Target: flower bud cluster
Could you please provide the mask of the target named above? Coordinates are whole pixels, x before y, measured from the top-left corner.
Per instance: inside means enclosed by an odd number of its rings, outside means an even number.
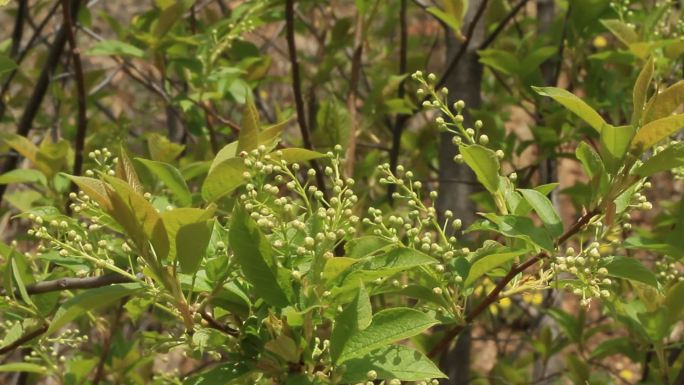
[[[330,165],[326,166],[322,170],[328,191],[324,192],[316,184],[316,169],[305,169],[298,163],[285,160],[281,151],[269,153],[265,147],[261,146],[255,150],[242,154],[246,168],[244,177],[249,179],[244,193],[239,196],[240,202],[261,229],[269,236],[280,263],[289,269],[302,260],[288,257],[294,255],[307,258],[318,256],[325,258],[332,258],[334,247],[341,241],[356,234],[357,223],[361,220],[353,211],[359,197],[353,192],[354,180],[350,178],[343,178],[340,171],[340,156],[343,149],[339,146],[327,154]],[[301,279],[301,271],[293,270],[293,278],[297,280]]]
[[[411,171],[407,171],[400,164],[394,174],[387,163],[379,167],[382,176],[379,181],[383,184],[392,184],[398,187],[392,196],[394,200],[405,202],[409,210],[402,216],[397,208],[391,215],[385,216],[382,210],[371,207],[369,211],[369,217],[364,219],[364,224],[369,225],[375,235],[382,236],[393,242],[402,242],[408,247],[412,247],[444,260],[448,260],[453,257],[457,240],[453,233],[461,228],[463,222],[458,218],[454,218],[454,214],[448,210],[444,212],[440,218],[435,207],[436,191],[432,191],[425,196],[423,183],[415,178]]]
[[[95,177],[99,173],[107,175],[115,175],[114,167],[115,167],[119,160],[118,157],[113,157],[113,155],[105,146],[104,148],[95,150],[88,153],[88,157],[90,161],[94,163],[94,167],[85,170],[84,175],[88,177]]]
[[[573,293],[581,297],[583,305],[588,305],[591,298],[609,298],[611,294],[609,290],[613,282],[608,276],[608,270],[603,266],[601,246],[598,242],[592,242],[589,246],[584,249],[577,252],[571,247],[567,248],[564,256],[558,256],[552,264],[552,268],[556,274],[569,273],[576,277],[576,281],[572,283],[567,283],[565,288],[570,288]]]
[[[680,263],[666,255],[663,259],[655,262],[655,269],[656,275],[663,286],[667,287],[674,284],[678,282],[684,281],[684,275],[681,263]]]
[[[82,277],[88,275],[92,269],[107,269],[115,264],[114,257],[129,254],[133,251],[122,240],[115,238],[110,234],[104,232],[98,216],[92,216],[86,220],[80,221],[60,214],[38,215],[31,213],[26,217],[32,222],[32,226],[26,233],[40,240],[37,250],[37,255],[50,251],[56,251],[61,258],[76,258],[87,262],[84,266],[91,266],[91,270],[80,270],[76,272],[77,276]],[[72,193],[76,195],[80,206],[91,203],[85,195]]]

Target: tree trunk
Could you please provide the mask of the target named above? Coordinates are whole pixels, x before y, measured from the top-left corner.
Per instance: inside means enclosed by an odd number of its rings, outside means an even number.
[[[457,153],[457,148],[452,143],[452,133],[442,133],[440,137],[439,160],[439,186],[437,206],[440,213],[450,209],[456,218],[460,218],[465,226],[475,221],[476,206],[468,197],[479,189],[474,173],[467,166],[454,163],[453,158]],[[460,100],[466,101],[466,108],[478,108],[481,103],[481,84],[483,69],[476,51],[484,37],[484,23],[480,20],[473,30],[473,34],[467,42],[468,46],[456,69],[445,80],[445,85],[449,90],[450,103]],[[454,347],[446,351],[442,356],[439,363],[441,368],[450,378],[442,384],[459,385],[469,384],[470,369],[471,329],[466,327],[461,333]],[[460,49],[462,43],[455,38],[453,31],[447,29],[447,59],[453,58]],[[464,21],[464,30],[470,30],[470,24],[474,21],[476,13],[486,0],[476,0],[470,2],[468,12]],[[466,127],[471,127],[473,123],[466,110],[465,119]]]

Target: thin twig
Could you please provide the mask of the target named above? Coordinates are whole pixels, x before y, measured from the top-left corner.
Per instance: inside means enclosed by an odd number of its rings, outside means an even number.
[[[42,326],[35,330],[31,332],[24,335],[15,341],[1,348],[0,349],[0,355],[9,353],[13,351],[17,348],[39,336],[46,332],[48,329],[48,324],[43,324]]]
[[[219,322],[215,319],[208,313],[204,311],[198,312],[204,321],[205,320],[210,327],[217,330],[221,331],[226,334],[233,336],[239,335],[239,331],[231,327],[226,325]]]
[[[354,38],[354,48],[351,63],[351,70],[348,94],[347,95],[347,106],[350,115],[351,127],[345,156],[346,162],[345,167],[347,176],[352,177],[355,164],[356,148],[356,144],[359,126],[358,112],[356,105],[358,84],[361,70],[363,49],[363,40],[364,20],[363,13],[357,9]]]
[[[404,75],[407,71],[408,36],[407,15],[407,0],[401,0],[399,17],[400,35],[399,60],[399,75]],[[405,114],[398,114],[392,128],[392,146],[390,152],[390,169],[392,173],[396,172],[401,145],[401,138],[409,115]],[[405,95],[405,84],[406,78],[398,85],[397,95],[398,99],[403,99]],[[395,184],[388,184],[388,201],[393,204],[393,194],[397,188]]]
[[[301,78],[295,39],[294,13],[294,0],[286,0],[285,5],[286,37],[290,59],[292,78],[292,85],[296,110],[297,114],[297,118],[303,142],[305,147],[310,150],[314,150],[307,123],[303,97],[301,87]],[[318,187],[321,191],[325,192],[325,183],[319,165],[315,160],[311,160],[312,167],[316,172],[316,179]]]
[[[530,0],[520,0],[509,12],[498,24],[495,30],[485,38],[485,40],[480,44],[479,49],[485,49],[494,42],[500,33],[504,30],[507,25],[526,4]]]
[[[67,30],[64,23],[57,33],[47,56],[44,66],[34,87],[33,92],[28,101],[16,129],[16,134],[22,136],[26,136],[32,127],[34,119],[37,115],[39,110],[45,96],[53,74],[58,65],[67,41]],[[11,170],[15,169],[18,162],[18,157],[8,158],[3,166],[0,174],[3,174]],[[81,0],[71,0],[71,14],[76,14]],[[2,199],[7,185],[0,185],[0,202]]]
[[[114,332],[119,329],[119,325],[122,317],[125,303],[128,299],[124,298],[120,302],[119,308],[114,316],[112,324],[110,326],[102,344],[102,348],[95,374],[92,381],[91,385],[98,385],[105,376],[105,372],[104,370],[107,358],[110,351]]]
[[[554,73],[554,78],[555,80],[553,86],[557,85],[559,80],[562,68],[564,49],[565,45],[565,41],[569,24],[569,20],[571,15],[572,9],[572,4],[573,3],[569,2],[565,17],[564,22],[562,33],[559,43],[558,51],[557,55],[558,57],[558,61]]]
[[[84,75],[80,53],[77,46],[74,23],[69,3],[69,0],[62,0],[62,6],[64,22],[64,26],[71,51],[71,55],[76,85],[78,110],[77,121],[77,127],[74,150],[74,156],[73,175],[80,175],[82,171],[84,146],[87,129],[87,105]],[[71,185],[76,190],[76,184]]]
[[[476,12],[473,19],[470,23],[467,30],[464,41],[462,42],[459,50],[450,61],[445,71],[437,83],[435,87],[437,89],[441,88],[452,73],[457,67],[460,61],[465,54],[468,48],[470,42],[473,38],[476,26],[484,14],[489,0],[483,0]]]

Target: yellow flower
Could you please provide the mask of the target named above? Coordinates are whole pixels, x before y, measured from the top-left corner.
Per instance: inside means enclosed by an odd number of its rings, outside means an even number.
[[[523,296],[523,300],[527,303],[535,305],[539,305],[543,301],[543,297],[541,293],[537,292],[533,293],[524,293]]]
[[[607,41],[602,35],[598,35],[600,36],[595,37],[593,41],[594,48],[595,47],[600,49],[606,47],[608,42]]]
[[[629,381],[630,380],[634,377],[634,373],[630,370],[626,369],[624,369],[619,372],[619,376],[624,379]]]

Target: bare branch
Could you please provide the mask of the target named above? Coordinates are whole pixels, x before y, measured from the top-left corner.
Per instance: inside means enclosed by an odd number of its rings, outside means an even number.
[[[292,75],[292,85],[298,122],[304,146],[308,149],[313,150],[313,145],[311,140],[306,118],[303,95],[301,88],[301,79],[295,39],[294,13],[294,0],[286,0],[285,5],[286,33],[286,37],[290,59]],[[311,165],[316,171],[316,178],[318,186],[321,191],[325,192],[325,183],[319,165],[315,160],[311,160]]]
[[[82,171],[83,161],[83,155],[87,125],[87,112],[85,82],[80,53],[76,41],[74,24],[70,7],[68,0],[62,0],[62,5],[64,24],[62,28],[66,30],[67,39],[71,50],[71,56],[76,85],[78,110],[77,119],[77,127],[74,150],[74,156],[73,175],[80,175]],[[76,185],[72,183],[72,188],[76,190]]]

